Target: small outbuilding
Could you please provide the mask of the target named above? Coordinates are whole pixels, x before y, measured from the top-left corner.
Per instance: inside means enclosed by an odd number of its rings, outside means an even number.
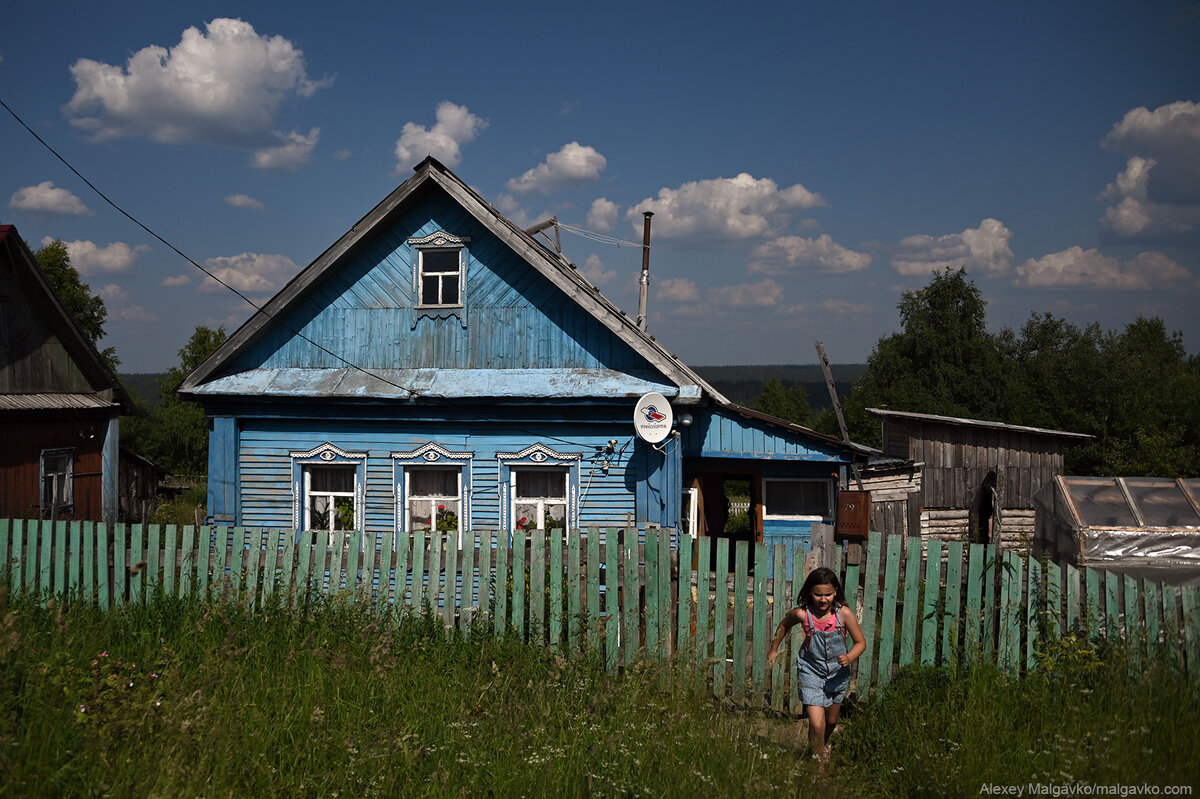
[[[1057,562],[1098,568],[1177,585],[1200,586],[1200,479],[1058,476],[1035,494],[1036,514],[1035,554],[1045,554]]]
[[[1034,531],[1034,495],[1043,486],[1064,472],[1064,451],[1068,445],[1085,443],[1092,435],[972,419],[871,408],[866,409],[882,422],[882,449],[885,456],[911,461],[921,472],[919,490],[906,492],[909,511],[905,516],[908,535],[963,540],[1015,548],[1029,547]]]

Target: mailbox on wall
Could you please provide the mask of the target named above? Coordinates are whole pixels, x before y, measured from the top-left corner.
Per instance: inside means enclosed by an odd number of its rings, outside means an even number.
[[[871,503],[869,491],[842,490],[837,493],[837,511],[835,535],[840,538],[855,540],[866,540],[869,531]]]

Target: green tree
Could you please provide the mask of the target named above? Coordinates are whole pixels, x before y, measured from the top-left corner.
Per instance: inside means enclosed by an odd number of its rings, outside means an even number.
[[[139,417],[130,418],[122,425],[128,436],[127,441],[139,452],[170,471],[179,474],[207,474],[208,452],[208,427],[203,410],[199,404],[179,397],[175,392],[185,376],[212,354],[226,340],[227,335],[223,327],[215,330],[202,326],[197,326],[185,347],[179,351],[180,364],[171,368],[159,385],[161,404]]]
[[[102,298],[94,294],[88,284],[83,282],[79,273],[71,264],[70,257],[66,244],[60,240],[54,240],[36,251],[35,256],[40,268],[57,293],[65,309],[77,323],[90,343],[99,350],[98,342],[104,337],[104,325],[107,319],[107,308]],[[99,351],[102,358],[114,372],[120,362],[113,347]]]
[[[986,302],[976,284],[967,278],[965,268],[935,273],[926,288],[904,292],[898,305],[902,331],[880,339],[868,360],[866,370],[842,405],[852,441],[879,446],[879,422],[866,413],[865,408],[884,406],[896,410],[985,419],[999,419],[1004,406],[1003,400],[1009,375],[996,337],[986,329]],[[833,413],[822,413],[817,429],[838,435]]]
[[[813,417],[808,401],[805,387],[797,383],[786,388],[778,378],[772,377],[764,383],[760,393],[751,405],[754,409],[800,425],[812,427]]]

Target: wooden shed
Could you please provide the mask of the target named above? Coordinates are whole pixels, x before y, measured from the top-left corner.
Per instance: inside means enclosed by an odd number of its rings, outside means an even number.
[[[1029,548],[1034,530],[1034,494],[1062,472],[1065,447],[1092,439],[1092,435],[1006,424],[998,422],[871,408],[867,411],[881,420],[884,455],[911,460],[921,466],[922,480],[920,491],[920,535],[973,541],[1023,549]]]
[[[0,226],[0,442],[0,518],[27,518],[117,521],[119,509],[119,414],[134,410],[120,382],[65,309],[14,226]]]

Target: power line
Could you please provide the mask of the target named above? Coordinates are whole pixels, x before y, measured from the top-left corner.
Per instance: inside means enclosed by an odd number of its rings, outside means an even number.
[[[31,135],[104,201],[122,215],[217,283],[230,291],[257,311],[280,324],[292,334],[305,341],[348,367],[408,393],[410,397],[415,395],[420,396],[418,392],[355,364],[313,340],[267,311],[241,292],[221,279],[187,255],[146,225],[126,211],[111,199],[81,173],[38,134],[0,98],[0,105]]]
[[[619,246],[630,246],[640,248],[647,246],[642,243],[623,240],[617,238],[560,222],[559,225],[562,229],[588,239],[601,243]]]

